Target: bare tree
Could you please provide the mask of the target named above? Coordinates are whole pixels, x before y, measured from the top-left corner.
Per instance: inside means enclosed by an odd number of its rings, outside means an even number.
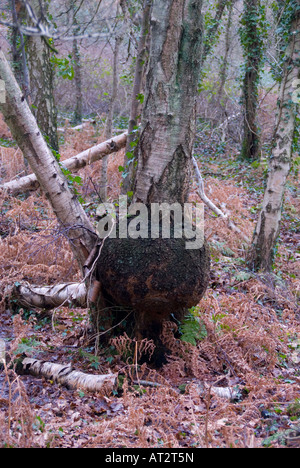
[[[47,196],[78,261],[94,304],[91,310],[91,318],[95,330],[106,326],[111,330],[126,319],[126,329],[137,337],[153,339],[157,345],[156,360],[161,362],[165,349],[160,339],[162,321],[173,317],[182,318],[188,307],[198,304],[208,286],[210,261],[208,247],[205,241],[193,250],[186,249],[186,238],[176,236],[172,225],[173,233],[172,237],[140,236],[134,237],[121,235],[114,237],[107,235],[101,243],[96,237],[94,228],[76,197],[69,188],[58,163],[49,151],[5,58],[1,51],[0,56],[0,78],[6,83],[7,99],[0,107],[13,134]],[[192,166],[192,153],[195,130],[195,107],[203,41],[202,0],[154,0],[151,12],[150,52],[140,138],[138,149],[138,167],[133,199],[147,208],[150,204],[175,203],[183,208],[188,199]],[[121,217],[121,205],[117,220],[117,229],[120,235],[124,223],[136,222],[137,211],[133,212],[129,217]],[[128,209],[136,209],[136,205]]]
[[[286,34],[289,39],[287,47],[284,54],[284,65],[278,103],[278,112],[274,136],[274,145],[271,153],[267,183],[262,205],[254,235],[252,248],[249,254],[249,265],[255,270],[271,271],[274,259],[276,243],[279,233],[282,209],[286,182],[292,163],[292,150],[296,124],[296,118],[298,110],[297,99],[293,99],[296,84],[300,75],[299,59],[300,53],[300,5],[299,0],[292,0],[287,11],[290,20],[286,30]]]

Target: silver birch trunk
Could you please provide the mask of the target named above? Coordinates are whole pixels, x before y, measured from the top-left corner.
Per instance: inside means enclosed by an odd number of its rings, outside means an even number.
[[[58,162],[52,154],[43,137],[18,85],[10,67],[2,51],[0,51],[0,78],[5,82],[6,96],[6,103],[0,103],[0,110],[3,114],[6,122],[19,146],[30,165],[37,178],[42,189],[45,193],[51,204],[54,212],[64,232],[70,243],[75,257],[82,268],[95,243],[96,237],[94,230],[83,208],[69,187],[66,179],[62,172]]]
[[[292,98],[295,91],[294,85],[300,77],[299,56],[300,58],[300,12],[297,10],[290,34],[290,42],[286,51],[285,68],[281,85],[277,119],[274,137],[274,145],[271,156],[269,166],[269,172],[261,210],[254,235],[253,244],[249,257],[250,259],[249,263],[252,268],[256,270],[270,271],[272,267],[274,258],[276,242],[279,233],[284,194],[287,178],[291,168],[292,160],[292,148],[295,129],[297,110],[299,108]]]
[[[154,0],[151,15],[151,33],[150,56],[148,68],[146,90],[138,152],[138,166],[134,194],[134,200],[144,203],[163,202],[175,202],[184,203],[188,197],[192,164],[192,153],[195,130],[195,101],[200,70],[203,36],[201,8],[202,0],[167,0],[163,2]]]

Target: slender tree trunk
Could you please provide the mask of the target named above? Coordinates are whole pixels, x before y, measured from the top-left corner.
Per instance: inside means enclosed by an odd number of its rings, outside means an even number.
[[[47,39],[40,36],[31,36],[28,40],[27,48],[28,66],[29,66],[31,90],[31,99],[33,106],[33,111],[38,123],[40,129],[46,138],[48,143],[53,150],[58,151],[59,149],[57,133],[57,113],[54,98],[54,70],[51,61],[52,51],[47,43]],[[42,18],[43,12],[40,7],[40,0],[32,0],[31,5],[38,18]],[[47,3],[43,2],[43,7],[47,8]]]
[[[13,67],[17,81],[19,82],[20,86],[24,93],[27,100],[30,93],[30,80],[25,49],[25,42],[24,37],[19,27],[23,17],[24,17],[24,6],[20,2],[16,2],[16,0],[11,0],[12,15],[13,21],[16,26],[12,30],[12,47],[13,63]],[[18,41],[20,42],[20,46],[18,46]]]
[[[218,31],[220,24],[225,8],[230,2],[230,0],[219,0],[217,4],[215,9],[216,13],[212,23],[208,28],[204,42],[204,46],[201,61],[201,65],[203,65],[209,55],[214,44],[215,44],[217,31]]]
[[[123,194],[127,194],[128,192],[133,190],[134,180],[135,164],[133,143],[138,137],[136,130],[139,122],[139,116],[141,113],[141,102],[143,78],[144,77],[147,61],[146,53],[147,51],[147,39],[149,35],[150,19],[152,0],[144,0],[143,13],[141,29],[141,33],[139,41],[134,80],[131,102],[130,116],[128,130],[128,136],[124,160],[124,166],[126,175],[123,181],[121,190]]]
[[[66,236],[69,240],[75,256],[82,268],[90,252],[93,248],[96,238],[93,227],[79,202],[68,186],[68,183],[61,170],[59,164],[49,149],[43,137],[18,85],[6,59],[2,51],[0,51],[0,78],[5,82],[6,94],[6,103],[0,103],[0,109],[14,137],[23,153],[26,157],[42,188],[50,202],[54,212]]]
[[[232,20],[233,12],[234,0],[232,0],[229,4],[229,9],[225,35],[225,51],[224,58],[221,65],[220,70],[220,84],[219,89],[217,95],[217,101],[219,104],[222,102],[222,98],[224,93],[224,89],[226,81],[226,76],[228,64],[228,59],[230,50],[231,42],[231,36]]]
[[[77,39],[73,39],[73,50],[74,74],[75,88],[76,104],[74,114],[74,118],[73,120],[75,125],[81,124],[82,122],[83,105],[82,98],[82,74],[81,57],[78,45]]]
[[[113,77],[112,94],[110,100],[110,105],[105,127],[105,138],[108,139],[112,136],[113,126],[113,120],[116,98],[117,100],[118,89],[119,75],[118,71],[119,53],[122,40],[121,36],[115,39],[115,44],[113,58]],[[101,174],[100,183],[100,196],[103,203],[107,200],[107,188],[108,182],[107,178],[108,164],[108,160],[109,156],[105,156],[102,160]]]
[[[242,44],[244,48],[244,53],[246,57],[245,69],[245,73],[243,81],[243,91],[244,119],[244,133],[241,154],[241,158],[250,161],[258,159],[260,143],[259,134],[259,130],[257,122],[258,88],[260,70],[262,59],[262,44],[261,33],[259,29],[260,11],[260,0],[244,0],[244,12],[242,22]]]
[[[290,41],[286,51],[284,71],[281,85],[276,126],[274,136],[274,145],[270,159],[267,186],[264,195],[262,207],[254,234],[253,244],[249,256],[249,264],[252,269],[257,270],[270,271],[273,265],[276,242],[279,233],[283,200],[286,182],[291,167],[292,159],[292,148],[296,122],[297,110],[300,107],[292,100],[295,89],[294,84],[300,77],[300,68],[299,64],[300,50],[300,20],[299,1],[297,10],[295,8],[294,17],[289,33]]]
[[[81,55],[76,37],[73,40],[73,62],[74,72],[75,92],[76,102],[73,121],[75,125],[81,124],[82,122],[83,105],[82,98],[82,74]],[[79,33],[78,23],[75,12],[75,8],[76,8],[74,0],[72,0],[71,5],[73,16],[73,24],[74,26],[73,33],[75,36]]]

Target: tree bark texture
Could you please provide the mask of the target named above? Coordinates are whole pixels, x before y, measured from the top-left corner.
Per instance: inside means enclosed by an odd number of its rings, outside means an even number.
[[[46,138],[48,143],[53,150],[58,151],[59,149],[57,133],[57,113],[54,100],[54,70],[51,61],[52,52],[47,42],[46,38],[39,36],[32,36],[28,38],[27,49],[28,64],[30,76],[31,96],[31,101],[33,105],[33,112],[37,120],[40,129]],[[39,0],[31,0],[31,6],[39,19],[43,13],[41,10]],[[46,8],[47,2],[43,2],[43,7]]]
[[[259,132],[257,121],[258,93],[258,86],[260,70],[262,59],[262,48],[261,33],[259,29],[258,23],[260,15],[259,11],[260,5],[260,0],[247,0],[244,4],[243,28],[244,28],[243,36],[244,38],[242,42],[244,47],[246,59],[245,68],[245,72],[242,91],[243,91],[244,119],[244,133],[241,154],[241,158],[250,161],[258,159],[260,143]]]
[[[280,98],[278,102],[278,112],[274,136],[274,145],[270,158],[267,185],[264,195],[262,206],[254,235],[253,245],[249,255],[249,264],[255,270],[271,271],[274,259],[276,242],[279,233],[283,201],[286,181],[291,168],[292,160],[292,148],[296,122],[296,118],[299,107],[292,99],[292,95],[295,90],[293,85],[296,80],[300,78],[300,12],[299,5],[297,10],[289,32],[290,36],[290,42],[287,48],[283,76],[280,91]]]
[[[86,214],[76,197],[69,187],[66,179],[62,172],[58,162],[49,149],[18,85],[7,61],[2,51],[0,51],[0,78],[5,82],[6,94],[6,103],[0,105],[0,109],[4,116],[5,120],[24,155],[27,159],[38,180],[40,185],[50,202],[56,216],[70,242],[75,257],[82,268],[90,252],[93,248],[96,238],[93,227]]]
[[[192,161],[192,152],[195,128],[195,99],[199,76],[203,39],[202,17],[201,12],[202,0],[167,0],[163,2],[154,0],[151,15],[151,34],[150,55],[147,76],[146,89],[138,154],[138,166],[133,200],[145,203],[162,202],[175,202],[184,203],[188,198]]]
[[[118,92],[119,74],[118,70],[119,54],[120,48],[122,41],[122,37],[117,37],[115,41],[115,45],[113,55],[113,79],[112,94],[110,100],[110,106],[106,122],[105,129],[105,138],[108,139],[112,136],[114,111]],[[107,200],[107,191],[108,181],[107,177],[108,165],[108,156],[105,156],[102,160],[101,174],[100,181],[100,196],[103,203]]]
[[[144,78],[148,58],[147,57],[147,40],[149,36],[150,18],[151,12],[152,0],[144,0],[141,32],[138,47],[134,80],[131,102],[130,115],[128,129],[128,135],[124,160],[124,167],[126,171],[126,175],[123,181],[121,190],[124,195],[133,190],[135,166],[134,168],[135,158],[132,157],[134,153],[134,149],[132,145],[138,137],[137,131],[135,131],[139,123],[139,117],[141,113],[141,105],[139,97],[142,95]],[[132,155],[130,158],[128,154]]]
[[[21,364],[18,365],[17,369],[19,373],[28,374],[41,378],[42,377],[64,386],[70,389],[79,389],[94,392],[100,392],[105,395],[111,394],[116,387],[117,381],[117,374],[93,375],[74,370],[70,364],[66,365],[42,361],[31,358],[24,358]]]
[[[61,284],[53,286],[35,286],[23,284],[13,286],[10,296],[12,299],[17,301],[19,305],[27,309],[32,308],[50,310],[60,306],[79,308],[87,308],[87,289],[85,283],[70,283],[68,284]]]

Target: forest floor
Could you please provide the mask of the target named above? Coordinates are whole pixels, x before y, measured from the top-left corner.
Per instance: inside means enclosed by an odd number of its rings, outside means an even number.
[[[299,387],[300,275],[299,176],[293,172],[288,181],[281,232],[276,255],[275,267],[272,274],[253,274],[246,269],[245,258],[253,232],[264,189],[265,163],[249,166],[238,161],[234,147],[225,146],[207,130],[203,132],[196,146],[196,153],[205,184],[206,193],[213,202],[228,211],[243,235],[232,232],[223,221],[205,209],[205,232],[211,247],[212,264],[210,285],[202,301],[192,312],[199,316],[205,332],[194,345],[174,338],[170,324],[166,323],[164,334],[174,350],[163,367],[155,370],[145,364],[139,365],[139,345],[123,335],[108,347],[100,347],[97,354],[90,338],[88,310],[61,308],[51,313],[20,309],[5,298],[5,288],[14,283],[49,284],[80,280],[79,274],[67,242],[59,233],[55,219],[48,202],[40,191],[27,196],[5,197],[0,200],[0,315],[0,338],[5,340],[8,354],[16,358],[25,355],[56,363],[71,363],[75,369],[94,374],[119,373],[119,388],[110,396],[78,390],[70,390],[44,378],[17,375],[12,369],[0,372],[0,447],[22,447],[177,448],[200,447],[219,448],[300,447],[300,394]],[[0,177],[3,182],[23,174],[25,169],[20,151],[11,142],[5,125],[0,122]],[[78,132],[66,129],[61,148],[62,160],[102,140],[91,125]],[[99,202],[95,193],[101,162],[80,172],[82,182],[75,188],[82,196],[86,208],[92,217]],[[109,158],[109,195],[112,200],[118,197],[121,175],[118,170],[123,160],[123,151]],[[190,200],[199,201],[194,183]]]

